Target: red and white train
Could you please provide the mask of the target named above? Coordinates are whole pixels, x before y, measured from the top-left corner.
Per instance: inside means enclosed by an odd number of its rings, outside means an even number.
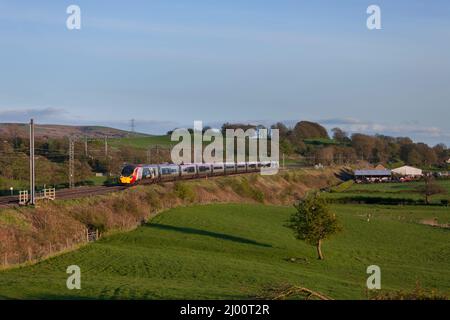
[[[247,173],[260,171],[263,168],[278,168],[280,164],[276,161],[257,161],[253,162],[245,162],[203,163],[195,163],[178,165],[174,164],[154,164],[126,165],[122,170],[120,178],[120,182],[127,185],[131,184],[135,184],[141,181],[155,182],[164,181],[171,181],[180,179],[197,178],[212,176],[218,176],[235,174],[240,173]]]

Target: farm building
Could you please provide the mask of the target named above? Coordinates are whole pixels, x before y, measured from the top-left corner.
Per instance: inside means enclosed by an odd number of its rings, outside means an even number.
[[[421,169],[409,166],[403,166],[392,170],[392,172],[393,174],[405,177],[419,177],[423,175],[423,174]]]
[[[372,169],[368,170],[355,170],[354,175],[356,182],[373,182],[390,181],[392,176],[392,174],[391,170],[383,170]]]

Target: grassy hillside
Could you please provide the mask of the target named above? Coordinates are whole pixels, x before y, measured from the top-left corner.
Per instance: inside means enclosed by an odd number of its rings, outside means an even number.
[[[110,140],[110,145],[115,147],[122,146],[128,146],[141,149],[147,149],[154,146],[158,145],[164,147],[168,147],[177,143],[170,140],[170,136],[166,135],[160,135],[162,136],[130,137],[115,139]]]
[[[325,261],[317,261],[314,248],[294,239],[290,230],[283,226],[294,208],[257,205],[243,205],[233,204],[184,207],[170,210],[154,218],[147,224],[132,232],[110,236],[76,251],[59,256],[35,265],[0,273],[0,298],[57,298],[144,299],[173,298],[242,298],[253,297],[266,287],[282,284],[299,284],[336,298],[364,298],[367,265],[375,264],[381,267],[383,289],[412,289],[418,280],[424,288],[436,288],[445,293],[450,292],[450,244],[448,231],[415,223],[421,219],[437,217],[449,222],[450,214],[447,208],[368,206],[355,206],[339,205],[333,207],[344,224],[344,232],[324,244]],[[65,286],[67,265],[80,265],[82,273],[82,290],[68,291]],[[369,210],[372,214],[371,222],[367,222],[366,215]],[[289,262],[292,257],[299,258],[294,262]]]
[[[41,124],[35,124],[35,135],[37,138],[41,137],[56,138],[64,138],[69,136],[78,137],[102,138],[105,136],[112,138],[121,138],[129,136],[131,132],[104,126],[79,126],[63,125]],[[29,124],[19,123],[0,123],[0,136],[4,135],[8,136],[12,135],[21,137],[25,139],[29,137]],[[147,136],[144,134],[139,134],[135,134],[136,135],[142,137]]]

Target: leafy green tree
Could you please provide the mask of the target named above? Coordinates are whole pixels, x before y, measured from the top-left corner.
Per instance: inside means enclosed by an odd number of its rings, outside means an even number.
[[[332,235],[342,230],[342,228],[334,213],[332,213],[326,200],[317,193],[309,193],[293,207],[298,211],[292,215],[287,226],[294,230],[295,238],[306,241],[308,244],[316,246],[317,250],[318,258],[323,261],[324,257],[321,249],[322,241],[328,238]]]

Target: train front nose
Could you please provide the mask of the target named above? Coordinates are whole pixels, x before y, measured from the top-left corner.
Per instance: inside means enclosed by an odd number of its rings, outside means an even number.
[[[121,176],[120,178],[120,182],[123,184],[130,184],[131,182],[131,177],[129,177]]]

